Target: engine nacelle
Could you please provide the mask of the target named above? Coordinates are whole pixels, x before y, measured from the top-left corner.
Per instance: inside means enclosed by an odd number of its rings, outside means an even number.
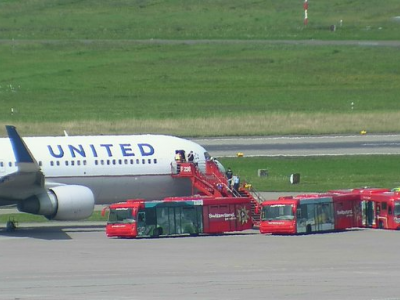
[[[87,218],[93,213],[94,207],[94,196],[91,190],[87,187],[75,185],[66,185],[52,188],[45,193],[33,196],[19,203],[18,206],[19,211],[40,215],[43,215],[50,220],[52,219],[57,220],[77,220]]]

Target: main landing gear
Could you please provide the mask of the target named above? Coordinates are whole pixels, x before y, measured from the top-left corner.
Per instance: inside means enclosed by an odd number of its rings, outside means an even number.
[[[7,221],[6,226],[6,231],[11,232],[9,231],[13,231],[17,228],[18,222],[18,221],[13,218],[11,218]]]

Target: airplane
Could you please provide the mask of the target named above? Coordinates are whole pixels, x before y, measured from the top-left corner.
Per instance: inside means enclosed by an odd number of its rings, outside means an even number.
[[[196,163],[201,167],[211,158],[208,152],[200,145],[189,140],[167,135],[115,135],[81,136],[31,137],[22,138],[14,126],[6,125],[8,138],[0,138],[0,206],[16,204],[19,211],[44,216],[50,220],[77,220],[89,217],[93,212],[95,204],[109,204],[134,198],[151,199],[162,199],[167,197],[192,195],[191,181],[183,178],[173,178],[171,174],[175,155],[179,152],[183,154],[193,151]],[[224,172],[223,166],[218,162],[220,170]]]

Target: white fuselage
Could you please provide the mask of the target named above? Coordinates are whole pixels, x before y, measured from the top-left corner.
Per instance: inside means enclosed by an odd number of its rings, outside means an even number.
[[[171,175],[171,168],[173,164],[176,150],[184,150],[187,155],[192,150],[199,162],[204,161],[206,150],[201,146],[191,141],[171,136],[159,135],[132,135],[110,136],[72,136],[50,137],[28,137],[23,139],[31,153],[39,165],[45,177],[46,187],[61,185],[82,185],[91,189],[95,197],[96,203],[101,204],[122,201],[130,198],[161,199],[165,197],[189,195],[193,192],[189,179],[173,179]],[[9,138],[0,138],[0,178],[18,171],[15,155]]]

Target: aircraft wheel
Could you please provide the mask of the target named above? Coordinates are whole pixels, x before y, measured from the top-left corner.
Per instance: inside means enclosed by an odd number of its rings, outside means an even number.
[[[10,221],[7,221],[6,226],[6,231],[13,231],[17,228],[16,223],[16,222],[12,220],[8,220]]]

